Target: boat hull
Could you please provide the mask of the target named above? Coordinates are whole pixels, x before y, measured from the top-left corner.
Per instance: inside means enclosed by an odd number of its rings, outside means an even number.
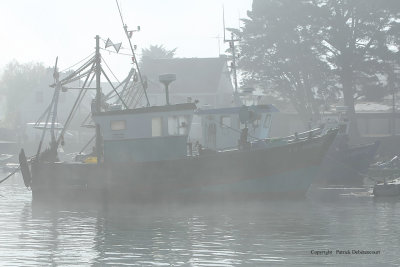
[[[400,184],[388,184],[384,183],[386,184],[376,184],[373,189],[373,193],[374,197],[396,197],[400,196]]]
[[[318,173],[321,161],[337,132],[332,132],[326,135],[279,146],[266,148],[228,151],[211,153],[194,157],[187,157],[183,159],[138,163],[105,163],[101,164],[63,163],[49,163],[35,162],[32,166],[32,184],[33,200],[50,201],[55,199],[72,200],[91,200],[151,202],[155,201],[188,200],[238,199],[279,197],[303,197]]]
[[[338,185],[361,186],[363,185],[363,181],[368,171],[369,166],[373,162],[379,146],[379,142],[347,148],[342,148],[337,146],[335,140],[322,163],[322,168],[320,180],[321,181],[331,185]]]

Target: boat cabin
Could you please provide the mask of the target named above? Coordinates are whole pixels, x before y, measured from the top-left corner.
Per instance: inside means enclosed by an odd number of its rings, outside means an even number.
[[[183,104],[156,106],[139,108],[122,110],[111,110],[99,113],[93,113],[93,119],[97,125],[99,124],[104,146],[104,162],[148,162],[183,158],[187,156],[187,140],[190,129],[194,111],[197,106],[193,103],[185,103]]]
[[[274,105],[254,105],[252,106],[248,106],[225,108],[211,109],[197,110],[195,114],[201,117],[202,138],[201,142],[205,148],[216,150],[220,150],[237,147],[239,139],[240,139],[242,130],[246,127],[248,128],[248,140],[249,142],[267,138],[270,132],[272,119],[272,114],[279,111]]]

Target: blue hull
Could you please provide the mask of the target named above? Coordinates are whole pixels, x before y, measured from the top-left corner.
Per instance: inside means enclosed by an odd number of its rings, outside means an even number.
[[[309,187],[316,177],[321,162],[336,134],[336,130],[324,136],[294,142],[273,147],[219,152],[181,159],[152,162],[145,162],[90,164],[43,163],[38,162],[32,166],[32,185],[33,199],[46,201],[63,200],[81,200],[139,202],[146,202],[231,199],[238,199],[280,197],[304,197]]]

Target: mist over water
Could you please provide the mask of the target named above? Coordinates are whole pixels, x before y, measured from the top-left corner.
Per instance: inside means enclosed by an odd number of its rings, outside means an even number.
[[[0,266],[161,266],[265,266],[288,265],[319,266],[323,264],[339,265],[388,266],[398,266],[400,262],[398,255],[400,240],[400,202],[375,201],[371,198],[357,198],[328,202],[318,202],[314,200],[246,202],[206,204],[175,205],[132,205],[103,207],[99,206],[69,205],[54,207],[47,205],[37,205],[31,203],[31,193],[24,188],[19,175],[1,185],[0,209],[3,213],[0,217]],[[337,255],[335,250],[380,250],[380,255]],[[333,255],[312,255],[312,251],[333,251]]]

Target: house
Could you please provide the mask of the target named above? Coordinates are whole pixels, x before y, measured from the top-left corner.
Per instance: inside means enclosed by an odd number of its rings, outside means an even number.
[[[164,74],[176,74],[176,80],[169,85],[170,104],[198,101],[198,107],[225,107],[232,106],[233,102],[233,94],[234,90],[231,80],[226,57],[222,56],[217,58],[184,58],[162,59],[148,59],[143,62],[142,70],[142,74],[147,81],[148,87],[147,92],[149,99],[151,105],[164,105],[166,102],[165,89],[163,84],[159,82],[159,75]]]
[[[359,131],[363,137],[385,137],[393,135],[400,135],[400,111],[397,106],[395,108],[385,101],[379,103],[371,102],[360,102],[355,105],[358,127]]]

